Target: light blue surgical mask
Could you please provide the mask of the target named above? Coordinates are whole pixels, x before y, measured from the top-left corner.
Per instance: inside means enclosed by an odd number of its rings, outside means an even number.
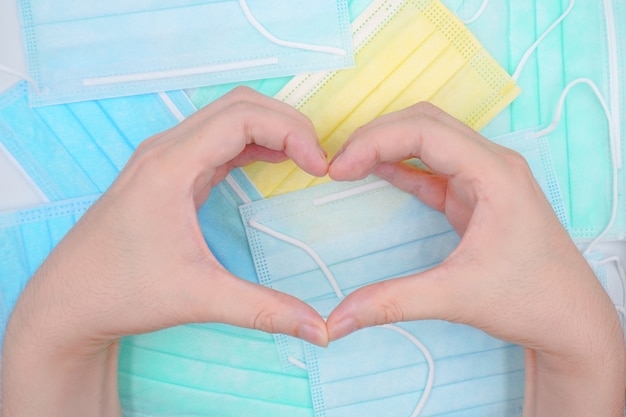
[[[244,85],[253,89],[267,96],[274,96],[293,78],[289,76],[283,77],[255,80],[211,86],[205,86],[188,91],[189,96],[196,107],[201,108],[212,102],[225,94],[237,86]],[[371,2],[371,0],[349,0],[348,5],[349,21],[353,22]]]
[[[313,413],[307,372],[295,368],[287,372],[283,371],[272,336],[262,332],[219,324],[181,326],[152,333],[122,339],[119,366],[119,385],[120,397],[125,416],[150,416],[179,415],[196,416],[217,415],[226,416],[259,415],[313,417]],[[2,303],[0,313],[0,347],[9,313],[30,277],[52,249],[99,196],[61,201],[26,210],[0,216],[0,291]],[[242,278],[255,281],[256,277],[237,209],[242,202],[239,197],[246,187],[222,183],[214,189],[208,201],[200,210],[199,221],[209,244],[223,264]],[[236,174],[229,182],[236,184]]]
[[[19,0],[28,71],[35,84],[30,91],[31,105],[36,106],[172,90],[241,81],[276,77],[316,71],[348,67],[354,65],[346,0],[321,0],[313,2],[286,0],[259,1],[255,0],[195,0],[160,2],[146,0],[130,2],[116,1],[103,2],[85,1],[80,3],[45,0]]]
[[[182,92],[162,93],[33,108],[28,107],[26,83],[22,83],[0,96],[0,141],[49,200],[54,201],[104,192],[115,178],[139,143],[150,136],[172,127],[196,110]]]
[[[332,183],[243,205],[241,211],[260,283],[303,299],[326,317],[343,297],[356,289],[373,282],[423,271],[443,261],[457,246],[459,238],[443,214],[429,208],[413,197],[374,177],[352,183]],[[489,415],[512,416],[521,414],[524,386],[524,362],[522,348],[495,339],[480,331],[466,326],[438,321],[420,321],[367,329],[332,344],[328,349],[318,349],[297,339],[281,335],[276,336],[279,353],[285,370],[301,367],[309,372],[314,407],[318,416],[383,415],[413,416],[420,415],[453,415],[456,411],[478,416]],[[524,134],[496,138],[497,142],[516,150],[525,156],[537,180],[565,224],[560,196],[546,141],[529,139],[533,131]]]

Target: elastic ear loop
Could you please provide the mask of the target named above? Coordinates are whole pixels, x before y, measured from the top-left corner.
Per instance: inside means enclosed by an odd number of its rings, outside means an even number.
[[[480,6],[474,14],[470,17],[466,19],[464,19],[460,17],[458,18],[465,24],[469,24],[474,22],[480,18],[486,9],[489,3],[489,0],[483,0],[482,4]],[[459,15],[458,11],[463,3],[462,3],[457,7],[456,12],[457,16]]]
[[[263,36],[270,41],[278,45],[299,49],[325,53],[342,56],[346,55],[347,51],[343,49],[335,47],[311,44],[293,41],[283,40],[276,37],[269,32],[254,16],[250,10],[245,0],[239,0],[240,6],[246,18],[253,27]]]
[[[251,219],[248,223],[250,227],[301,249],[310,256],[319,267],[329,282],[336,296],[341,299],[345,297],[333,274],[328,267],[316,252],[306,243],[276,231]],[[416,337],[402,328],[394,324],[386,324],[377,327],[382,327],[393,331],[405,337],[417,347],[423,354],[429,366],[429,371],[426,384],[421,398],[410,417],[417,417],[423,409],[431,393],[434,384],[435,368],[434,361],[430,352]],[[306,365],[294,358],[289,358],[290,362],[295,365],[306,369]]]
[[[575,0],[571,0],[568,7],[559,18],[552,23],[543,33],[530,47],[524,54],[521,59],[512,77],[513,81],[517,81],[520,76],[522,71],[530,58],[537,48],[542,41],[567,17],[572,10],[575,4]]]
[[[5,73],[11,75],[28,82],[34,89],[38,94],[40,91],[38,85],[28,74],[22,72],[5,65],[0,64],[0,71]]]
[[[590,253],[597,243],[602,240],[611,229],[617,219],[618,209],[618,183],[619,179],[618,172],[621,167],[621,158],[618,151],[619,146],[616,142],[615,131],[613,127],[613,118],[607,104],[595,83],[589,79],[585,78],[580,78],[567,85],[561,95],[553,121],[547,128],[537,132],[536,137],[540,137],[545,136],[551,133],[556,129],[561,117],[566,97],[573,87],[582,84],[589,86],[599,101],[606,115],[609,125],[609,134],[612,169],[612,206],[610,219],[601,233],[595,238],[590,243],[583,252],[583,255]]]

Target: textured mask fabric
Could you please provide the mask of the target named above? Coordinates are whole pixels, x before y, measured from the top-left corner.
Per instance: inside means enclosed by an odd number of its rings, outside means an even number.
[[[427,207],[413,197],[372,176],[365,180],[353,183],[330,183],[244,205],[241,210],[259,279],[263,284],[305,300],[326,317],[343,296],[363,285],[428,269],[445,259],[458,244],[459,238],[442,214]],[[499,341],[473,328],[439,321],[421,321],[362,330],[324,349],[318,349],[293,338],[277,335],[277,345],[284,368],[305,367],[309,372],[314,407],[317,416],[384,415],[438,415],[515,416],[521,413],[524,384],[522,348]],[[538,181],[562,222],[566,224],[558,187],[545,139],[534,139],[533,130],[496,138],[496,142],[512,148],[524,155]]]
[[[227,416],[260,415],[309,417],[313,415],[307,373],[298,369],[283,372],[272,335],[260,332],[219,324],[181,326],[152,333],[122,339],[119,367],[119,389],[124,415],[139,417],[173,415],[196,416]],[[0,216],[0,292],[3,303],[0,313],[0,347],[7,318],[19,295],[30,277],[53,248],[95,200],[95,196],[79,199],[62,201],[32,209]],[[237,208],[242,202],[230,187],[220,183],[199,213],[200,223],[208,243],[225,266],[241,277],[254,281],[256,278]]]
[[[571,226],[570,232],[575,239],[594,239],[610,226],[605,237],[622,240],[626,235],[626,174],[623,168],[612,170],[613,157],[620,166],[626,155],[623,144],[626,130],[623,120],[626,92],[625,83],[626,54],[622,43],[626,36],[626,5],[623,1],[607,0],[563,0],[538,3],[528,0],[503,2],[483,0],[444,0],[447,5],[466,21],[469,28],[498,62],[512,74],[522,90],[520,96],[482,132],[493,136],[534,126],[549,126],[562,95],[574,83],[578,84],[568,94],[559,123],[548,137]],[[617,194],[613,185],[615,175],[618,181]],[[606,114],[603,103],[607,107],[609,122]]]
[[[104,192],[115,178],[139,143],[150,136],[172,127],[195,110],[182,91],[163,94],[153,94],[34,108],[29,108],[26,83],[22,83],[0,96],[0,141],[50,201],[80,197]]]
[[[41,0],[19,0],[28,71],[35,84],[30,90],[31,104],[36,106],[172,90],[239,81],[285,76],[307,72],[350,67],[353,63],[347,4],[346,0],[322,0],[311,2],[300,0],[235,0],[135,1],[81,2]]]
[[[343,296],[368,283],[425,270],[442,261],[458,244],[459,238],[442,214],[426,207],[413,197],[371,177],[353,185],[329,183],[243,206],[242,211],[260,282],[305,300],[326,317]],[[523,356],[521,348],[498,341],[475,329],[437,321],[396,324],[396,331],[382,327],[362,330],[320,351],[306,346],[294,339],[277,337],[280,358],[306,368],[311,382],[313,405],[317,416],[371,416],[386,415],[411,416],[419,406],[422,415],[445,414],[470,408],[480,415],[516,415],[501,412],[508,409],[519,410],[523,400]],[[426,349],[424,354],[410,338],[417,338]],[[398,332],[397,327],[409,333],[410,337]]]
[[[292,76],[248,81],[210,86],[205,86],[189,90],[188,93],[191,100],[197,108],[202,108],[238,86],[245,85],[259,92],[268,96],[274,96],[293,78]],[[350,22],[353,22],[371,2],[371,0],[348,0],[348,10]]]
[[[437,0],[382,0],[373,2],[352,24],[356,56],[356,69],[312,74],[295,77],[275,96],[297,108],[312,119],[324,147],[333,155],[356,128],[385,113],[401,109],[422,100],[433,102],[474,128],[481,128],[514,98],[520,92],[514,82],[481,46],[462,23],[444,6]],[[271,196],[325,182],[329,178],[315,179],[301,171],[291,161],[276,165],[256,163],[244,168],[263,196]]]

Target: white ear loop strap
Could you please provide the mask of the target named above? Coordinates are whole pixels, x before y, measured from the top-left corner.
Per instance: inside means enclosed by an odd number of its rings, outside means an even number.
[[[466,19],[460,18],[461,21],[465,24],[469,24],[474,22],[479,19],[486,9],[489,3],[489,0],[483,0],[482,4],[480,6],[475,13],[475,14],[470,17]],[[460,8],[460,4],[457,10],[457,16],[458,14],[458,9]]]
[[[530,58],[537,48],[542,41],[567,17],[572,10],[575,4],[575,0],[571,0],[569,6],[559,18],[549,26],[546,30],[530,47],[524,54],[521,59],[512,77],[516,82],[520,76],[522,71]]]
[[[331,271],[314,249],[304,242],[276,231],[252,219],[247,223],[251,227],[268,235],[297,247],[306,252],[315,262],[328,280],[335,294],[339,298],[344,298],[345,296]],[[433,357],[429,351],[421,341],[404,329],[395,324],[387,324],[379,326],[393,331],[405,337],[421,351],[425,358],[429,367],[429,371],[426,384],[421,398],[410,417],[418,417],[425,405],[431,393],[434,384],[435,368]],[[291,357],[287,359],[293,364],[305,370],[307,366],[301,361],[295,358]]]
[[[251,25],[263,36],[270,41],[278,45],[299,49],[326,53],[335,55],[344,56],[347,54],[346,50],[340,48],[328,46],[309,44],[300,42],[284,40],[278,38],[271,34],[254,16],[250,10],[245,0],[239,0],[240,6],[245,16]]]
[[[35,90],[35,91],[39,92],[39,88],[36,82],[28,74],[2,64],[0,64],[0,71],[5,73],[11,75],[28,82]]]

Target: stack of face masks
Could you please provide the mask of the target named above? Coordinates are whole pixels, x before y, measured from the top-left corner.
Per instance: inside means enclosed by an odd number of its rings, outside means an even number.
[[[413,197],[373,177],[354,183],[331,183],[247,204],[240,208],[260,283],[307,301],[323,316],[327,316],[345,295],[364,285],[429,269],[444,260],[458,244],[459,238],[442,213],[429,208]],[[480,331],[466,326],[427,320],[361,330],[325,349],[317,348],[292,337],[277,335],[277,347],[285,369],[301,367],[309,372],[316,416],[438,415],[516,416],[521,414],[524,382],[524,362],[521,348],[494,339]],[[538,182],[553,205],[560,208],[561,200],[547,144],[543,141],[521,140],[514,136],[504,136],[496,141],[525,155]]]
[[[39,0],[20,0],[20,6],[29,75],[35,85],[30,91],[31,105],[44,105],[202,86],[230,82],[298,74],[304,72],[348,67],[353,65],[348,13],[346,0],[321,0],[314,2],[274,0],[269,5],[267,1],[235,0],[225,1],[203,0],[172,1],[106,2],[87,1],[79,3]]]
[[[406,1],[402,0],[382,0],[372,2],[352,24],[357,66],[354,70],[319,73],[294,77],[275,97],[291,104],[310,117],[316,127],[322,143],[331,156],[335,153],[355,129],[380,115],[407,107],[419,101],[431,101],[474,128],[481,128],[516,97],[519,91],[514,82],[486,52],[461,22],[437,0]],[[272,196],[328,181],[311,177],[289,162],[276,165],[257,163],[246,167],[245,171],[263,196]]]
[[[360,331],[323,351],[286,337],[279,337],[217,324],[185,326],[123,339],[120,361],[120,394],[125,416],[176,415],[366,415],[368,410],[377,415],[520,415],[523,391],[523,361],[520,348],[497,341],[474,329],[433,321]],[[353,25],[358,59],[353,82],[336,72],[246,82],[252,86],[296,105],[312,117],[331,152],[346,139],[352,124],[427,97],[478,129],[496,115],[518,93],[514,83],[438,1],[375,2],[366,10],[368,1],[350,1],[350,14],[363,16]],[[1,281],[0,318],[7,317],[23,286],[43,259],[96,197],[83,197],[104,192],[139,141],[168,128],[195,111],[181,91],[29,109],[24,85],[0,97],[0,139],[53,204],[0,217],[0,276],[13,278]],[[334,251],[339,259],[327,261],[330,274],[325,276],[306,251],[252,228],[244,214],[249,234],[257,233],[269,248],[266,261],[284,275],[262,275],[264,283],[301,296],[326,315],[337,302],[339,297],[368,282],[421,270],[440,262],[459,240],[443,217],[374,178],[355,184],[331,184],[286,196],[294,204],[317,202],[310,219],[317,225],[309,229],[295,217],[286,230],[319,232],[317,245]],[[260,198],[255,186],[268,196],[315,183],[281,167],[261,182],[255,173],[265,169],[258,165],[246,171],[254,184],[239,169],[215,190],[198,216],[213,253],[228,269],[244,279],[257,280],[252,252],[237,207]],[[572,220],[558,193],[546,140],[534,140],[537,129],[523,131],[497,140],[523,152],[563,223]],[[121,83],[84,85],[84,79],[96,78],[72,71],[71,77],[78,87],[70,95],[45,89],[44,78],[30,100],[74,100],[93,90],[128,91],[131,85],[165,86],[161,81],[128,79]],[[523,124],[511,119],[525,112],[514,106],[488,126],[486,131],[501,133],[546,123]],[[270,30],[273,37],[326,46],[343,45],[335,30],[299,39]],[[469,16],[483,8],[481,19],[491,15],[496,4],[448,0],[450,7]],[[368,215],[362,207],[371,205],[389,216],[389,225],[374,218],[371,232],[355,225],[356,215]],[[271,219],[282,213],[272,199],[243,207],[250,219],[263,212]],[[504,37],[486,36],[481,24],[469,22],[469,26],[488,47],[505,41]],[[283,47],[307,56],[303,62],[312,63],[312,55],[346,63],[344,56]],[[389,215],[393,207],[377,206],[391,200],[399,207],[411,207],[412,219]],[[397,260],[388,271],[367,267],[379,257],[388,255]],[[263,11],[252,3],[239,2],[242,12],[247,4],[254,18],[266,23],[260,12],[274,13],[276,7]],[[301,260],[310,270],[294,272],[292,262],[282,262],[286,252]],[[207,100],[229,90],[231,85],[198,90]],[[335,112],[324,113],[324,105],[342,110],[346,123],[333,127]],[[406,48],[408,38],[422,46],[434,42],[427,59],[420,48]],[[184,81],[220,78],[213,73],[183,75]],[[430,96],[413,95],[425,82],[434,90]],[[389,67],[384,76],[378,53],[387,53]],[[343,225],[331,236],[319,224]],[[413,235],[405,242],[390,242],[406,233],[409,224]],[[341,99],[328,93],[330,86],[343,87]],[[189,67],[189,59],[177,60],[176,71]],[[513,55],[532,44],[510,46]],[[37,49],[43,63],[55,58]],[[497,53],[496,57],[506,69],[510,62]],[[142,67],[135,73],[150,74],[154,68]],[[233,1],[223,6],[206,2],[206,7],[233,7]],[[336,8],[328,15],[337,16],[346,11]],[[369,242],[361,236],[379,231]],[[294,275],[303,274],[307,279],[293,280]],[[450,95],[466,98],[451,102]],[[118,74],[106,73],[109,82]],[[533,16],[516,12],[520,19]],[[445,78],[441,66],[451,71]],[[30,1],[36,8],[44,2]],[[328,7],[324,1],[314,7]]]

